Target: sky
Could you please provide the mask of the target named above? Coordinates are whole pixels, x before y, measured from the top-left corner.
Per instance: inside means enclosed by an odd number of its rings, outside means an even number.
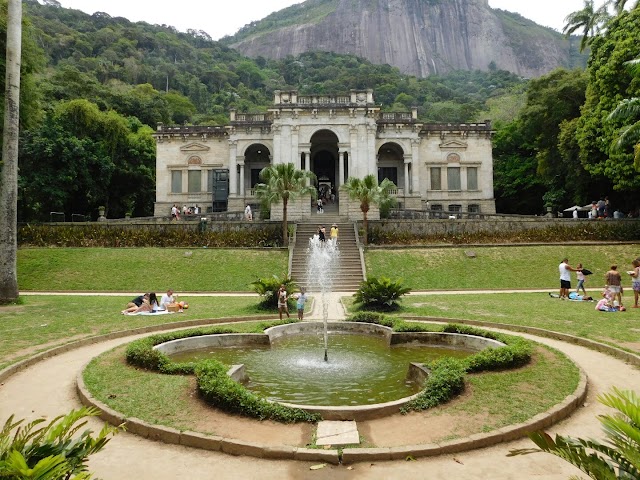
[[[300,2],[300,0],[234,0],[230,1],[210,0],[181,0],[177,2],[157,0],[58,0],[63,7],[78,9],[90,14],[98,11],[107,13],[112,16],[121,16],[133,21],[144,21],[151,24],[164,24],[175,27],[179,32],[189,29],[205,31],[215,40],[227,35],[232,35],[245,25],[261,19],[274,12]],[[582,8],[585,0],[488,0],[491,7],[516,12],[540,24],[561,31],[567,15]],[[597,5],[604,2],[596,0]]]

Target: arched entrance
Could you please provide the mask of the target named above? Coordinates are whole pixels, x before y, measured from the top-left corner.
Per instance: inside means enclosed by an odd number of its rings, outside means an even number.
[[[328,201],[337,201],[338,192],[337,188],[338,168],[338,139],[335,133],[328,130],[320,130],[311,137],[311,157],[310,170],[317,176],[317,182],[316,186],[319,196]]]

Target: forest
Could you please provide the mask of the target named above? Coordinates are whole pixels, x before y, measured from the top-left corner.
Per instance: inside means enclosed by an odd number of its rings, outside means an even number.
[[[504,213],[540,214],[548,205],[555,209],[584,204],[608,195],[614,207],[628,213],[640,207],[638,129],[640,110],[619,108],[625,102],[637,105],[640,88],[640,72],[633,60],[639,57],[640,8],[636,5],[599,19],[598,29],[584,29],[584,46],[589,55],[587,69],[558,69],[538,79],[525,79],[490,64],[485,71],[457,71],[446,75],[423,78],[408,76],[387,65],[375,65],[354,56],[315,52],[278,60],[246,58],[200,31],[179,32],[171,26],[146,24],[100,13],[92,15],[63,7],[55,0],[24,0],[21,90],[18,218],[20,222],[47,221],[51,211],[80,214],[96,219],[98,206],[106,206],[110,217],[151,215],[155,193],[155,144],[152,134],[158,124],[226,125],[230,107],[242,112],[264,112],[272,102],[274,89],[296,89],[303,93],[336,93],[371,87],[383,111],[407,111],[417,105],[420,121],[462,122],[492,119],[496,132],[494,138],[494,182],[497,211]],[[0,47],[4,72],[7,4],[0,0]],[[585,20],[578,16],[570,26],[581,31]]]

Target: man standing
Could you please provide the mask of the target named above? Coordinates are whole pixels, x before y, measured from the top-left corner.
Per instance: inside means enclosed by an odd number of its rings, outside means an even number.
[[[569,292],[571,289],[571,271],[576,271],[578,270],[572,267],[568,264],[568,258],[564,258],[559,266],[560,280],[560,288],[559,299],[568,299]]]

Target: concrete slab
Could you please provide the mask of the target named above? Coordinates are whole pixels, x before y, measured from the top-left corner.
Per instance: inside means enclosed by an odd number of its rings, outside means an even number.
[[[355,421],[322,421],[318,423],[317,430],[317,436],[316,445],[330,445],[335,446],[356,444],[360,444],[358,429]]]

